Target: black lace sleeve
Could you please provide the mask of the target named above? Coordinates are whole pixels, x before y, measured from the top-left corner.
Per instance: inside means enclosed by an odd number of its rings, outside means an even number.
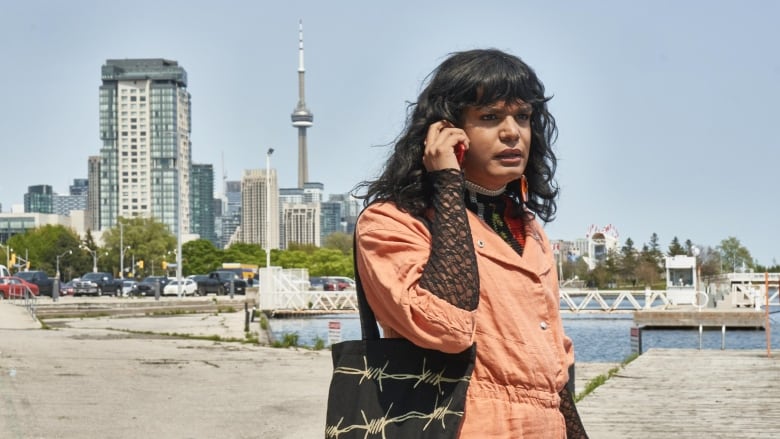
[[[560,393],[561,401],[560,410],[564,417],[567,431],[567,439],[588,439],[588,437],[576,407],[573,396],[566,386]]]
[[[463,197],[463,177],[460,171],[455,169],[447,169],[430,173],[433,185],[433,207],[434,213],[430,228],[432,238],[431,253],[420,279],[419,285],[439,297],[460,308],[471,311],[477,308],[479,297],[479,280],[472,238]]]

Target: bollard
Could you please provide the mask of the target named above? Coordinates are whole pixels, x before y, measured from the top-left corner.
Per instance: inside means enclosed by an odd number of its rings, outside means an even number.
[[[53,284],[52,294],[52,298],[53,302],[57,302],[59,297],[60,287],[60,282],[58,278],[55,278]]]
[[[630,338],[631,352],[632,354],[641,355],[642,353],[642,328],[637,326],[630,327]]]
[[[249,326],[250,318],[248,309],[248,305],[245,301],[245,321],[244,332],[249,332]]]
[[[159,301],[160,297],[160,282],[161,281],[157,280],[154,285],[155,299],[157,301]]]
[[[231,299],[235,298],[234,297],[235,288],[235,284],[234,280],[232,280],[230,281],[230,285],[229,294]]]

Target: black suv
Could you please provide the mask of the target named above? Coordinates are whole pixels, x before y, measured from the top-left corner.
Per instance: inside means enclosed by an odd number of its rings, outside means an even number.
[[[155,296],[155,291],[156,285],[159,284],[159,293],[162,297],[163,290],[165,286],[170,282],[169,278],[165,276],[149,276],[137,284],[134,291],[134,294],[142,295],[147,296]]]

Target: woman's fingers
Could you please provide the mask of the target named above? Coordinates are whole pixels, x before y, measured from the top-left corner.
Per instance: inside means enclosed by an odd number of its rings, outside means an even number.
[[[448,121],[444,120],[430,124],[426,137],[423,158],[424,165],[428,171],[433,171],[451,168],[459,169],[460,167],[458,160],[455,153],[456,147],[460,142],[468,149],[468,139],[463,130],[455,127]]]

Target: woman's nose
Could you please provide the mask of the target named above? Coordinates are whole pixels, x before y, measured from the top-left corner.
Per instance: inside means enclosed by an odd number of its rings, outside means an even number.
[[[520,135],[520,127],[514,117],[509,117],[505,118],[500,129],[499,135],[501,140],[516,140]]]

